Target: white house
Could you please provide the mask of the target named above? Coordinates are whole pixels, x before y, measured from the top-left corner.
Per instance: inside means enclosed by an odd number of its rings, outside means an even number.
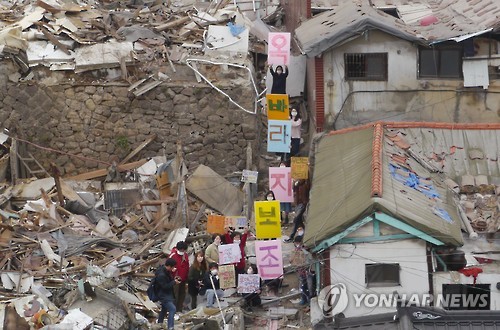
[[[436,306],[448,309],[500,309],[499,267],[500,263],[496,253],[500,253],[499,235],[500,213],[496,206],[500,199],[500,124],[460,124],[405,122],[379,122],[325,133],[315,144],[313,162],[312,185],[304,242],[320,259],[321,288],[336,285],[347,292],[347,305],[338,307],[336,311],[348,317],[377,314],[396,310],[396,300],[409,300],[417,306]],[[461,295],[475,299],[478,289],[487,303],[476,306],[467,306]],[[445,303],[456,295],[458,300],[453,304]],[[475,282],[471,275],[479,272]]]
[[[410,3],[400,0],[389,1],[377,0],[353,0],[349,1],[334,1],[329,9],[303,22],[295,31],[295,37],[302,51],[308,58],[308,74],[307,91],[310,109],[314,115],[316,130],[349,127],[379,120],[402,121],[479,122],[500,122],[500,53],[499,22],[500,2],[483,0],[430,1],[424,0]]]

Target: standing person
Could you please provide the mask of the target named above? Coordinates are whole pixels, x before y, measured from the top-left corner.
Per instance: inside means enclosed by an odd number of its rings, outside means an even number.
[[[186,285],[188,280],[189,266],[189,260],[188,256],[186,252],[188,245],[183,241],[179,241],[176,246],[172,251],[169,257],[173,259],[177,262],[177,269],[174,275],[180,278],[181,282],[174,286],[174,290],[176,301],[176,307],[178,312],[182,312],[186,295]]]
[[[288,73],[288,68],[289,67],[285,66],[285,72],[283,72],[283,67],[279,65],[279,66],[276,67],[276,71],[274,71],[272,65],[270,65],[269,69],[273,79],[271,94],[286,94],[286,81],[289,71]]]
[[[284,241],[287,243],[293,242],[296,235],[299,236],[303,236],[304,232],[305,225],[304,222],[304,215],[306,208],[304,204],[298,204],[296,207],[295,212],[295,216],[293,222],[294,223],[294,227],[291,234],[290,233],[290,238]],[[300,235],[299,230],[299,228],[302,229],[302,235]]]
[[[157,320],[158,324],[162,324],[168,311],[167,325],[169,330],[174,330],[174,318],[176,310],[173,286],[180,284],[180,278],[175,278],[174,273],[176,270],[176,259],[168,258],[163,266],[160,266],[155,272],[157,291],[158,297],[162,307]]]
[[[268,201],[272,201],[276,200],[274,193],[272,190],[270,190],[266,193],[265,198]]]
[[[219,260],[219,253],[218,248],[221,243],[221,235],[215,233],[212,237],[213,242],[206,248],[205,253],[205,258],[208,263],[214,263],[218,264]]]
[[[294,108],[292,108],[290,113],[291,125],[292,126],[291,131],[291,147],[290,156],[292,157],[296,156],[299,152],[301,139],[301,127],[302,121],[300,113]]]
[[[282,223],[287,224],[288,224],[289,220],[289,214],[292,210],[292,204],[289,202],[280,202],[281,213],[281,217]],[[289,167],[289,163],[286,161],[281,161],[279,165],[279,167]]]
[[[248,229],[247,227],[242,235],[240,232],[235,231],[231,233],[228,227],[225,236],[225,242],[228,244],[238,244],[241,254],[241,258],[239,262],[235,264],[236,274],[243,274],[245,271],[245,263],[246,255],[245,251],[246,243],[248,235]]]
[[[189,269],[188,280],[188,291],[191,297],[191,309],[195,309],[197,306],[197,298],[200,291],[203,285],[203,279],[205,274],[208,270],[208,264],[205,258],[203,250],[196,253],[193,263]]]
[[[295,267],[299,280],[299,289],[301,293],[301,299],[298,305],[305,305],[309,303],[311,296],[309,291],[308,278],[308,271],[312,263],[312,257],[310,253],[305,249],[302,243],[302,237],[295,237],[294,242],[295,248],[292,255],[290,260],[290,264]]]
[[[218,263],[209,263],[209,272],[206,273],[203,282],[203,287],[199,294],[206,294],[207,302],[206,308],[212,308],[215,302],[215,298],[216,294],[219,299],[224,296],[224,290],[220,289],[220,285],[218,273]]]

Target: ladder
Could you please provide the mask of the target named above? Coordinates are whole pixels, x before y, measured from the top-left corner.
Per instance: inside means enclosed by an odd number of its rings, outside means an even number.
[[[15,183],[17,179],[35,177],[40,179],[41,178],[49,177],[51,176],[34,156],[31,152],[27,151],[26,145],[15,139],[12,139],[12,144],[10,150],[11,170],[12,182]]]

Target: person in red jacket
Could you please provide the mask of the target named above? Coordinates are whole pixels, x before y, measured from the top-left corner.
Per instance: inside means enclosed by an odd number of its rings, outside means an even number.
[[[186,253],[188,245],[183,241],[179,241],[176,245],[176,247],[172,249],[171,254],[168,256],[176,261],[176,270],[174,274],[175,277],[180,279],[180,283],[177,283],[174,287],[174,291],[176,308],[178,312],[182,312],[185,298],[186,296],[186,287],[188,280],[189,268],[190,268],[188,255]]]
[[[225,240],[226,244],[238,244],[240,248],[241,254],[241,258],[239,262],[235,264],[236,274],[244,274],[246,269],[245,268],[245,256],[246,258],[245,249],[246,243],[248,235],[248,228],[246,228],[243,234],[237,231],[231,232],[228,227],[225,236]]]

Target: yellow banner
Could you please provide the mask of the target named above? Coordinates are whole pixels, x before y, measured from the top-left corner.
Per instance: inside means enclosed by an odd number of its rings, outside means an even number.
[[[291,175],[292,179],[298,180],[303,179],[308,179],[308,172],[309,168],[308,165],[308,157],[291,157]]]
[[[266,97],[268,120],[290,120],[289,107],[289,102],[287,94],[267,94]]]
[[[265,239],[276,238],[281,237],[281,222],[280,201],[254,201],[254,207],[256,223],[256,237],[259,239]]]

